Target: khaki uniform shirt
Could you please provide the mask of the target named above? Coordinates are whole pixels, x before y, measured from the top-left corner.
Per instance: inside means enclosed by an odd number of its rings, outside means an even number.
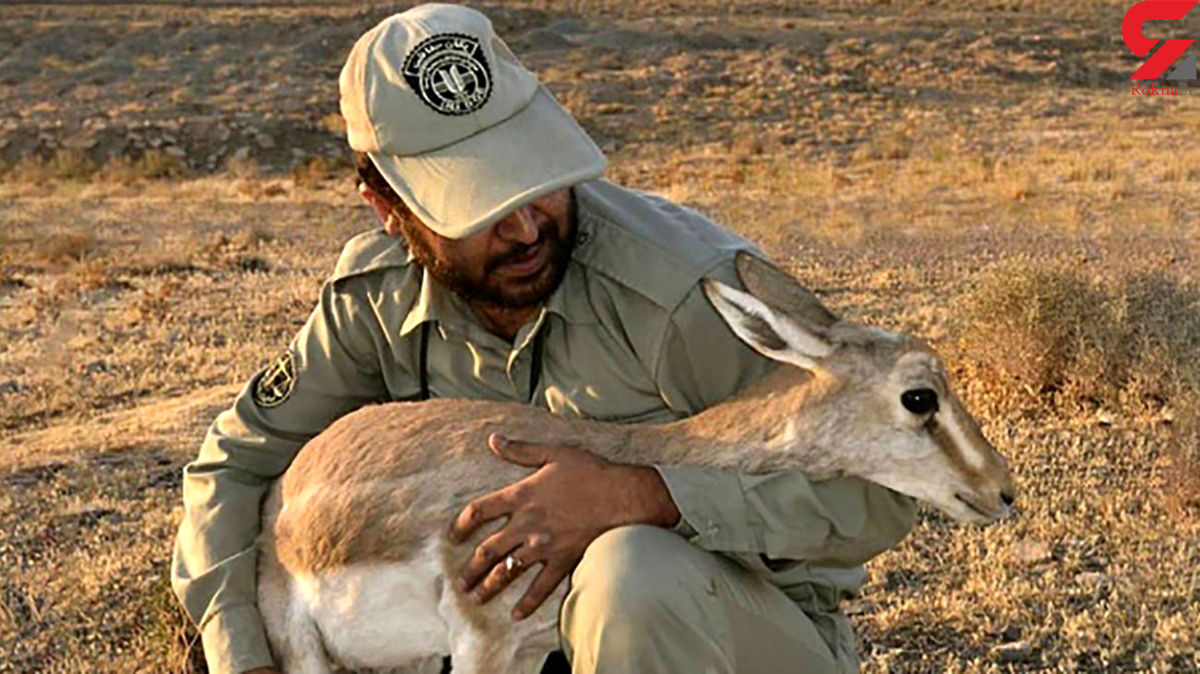
[[[428,324],[427,381],[432,397],[463,397],[535,404],[557,413],[620,422],[667,422],[691,415],[724,399],[776,366],[738,340],[704,297],[698,282],[707,276],[738,286],[733,262],[736,251],[753,246],[690,209],[600,180],[575,186],[578,239],[562,283],[537,318],[522,328],[512,344],[481,328],[464,302],[438,285],[412,258],[401,242],[378,231],[360,235],[347,244],[313,314],[287,349],[296,373],[288,396],[265,407],[253,394],[260,372],[211,426],[198,457],[183,472],[184,517],[176,542],[172,570],[173,589],[201,631],[207,658],[214,673],[237,672],[272,663],[256,604],[256,538],[260,529],[260,502],[303,444],[341,416],[365,404],[418,398],[421,325]],[[910,499],[856,478],[811,483],[802,473],[746,474],[689,466],[657,467],[684,518],[680,530],[697,546],[726,554],[771,579],[810,615],[827,643],[854,663],[854,636],[837,602],[857,590],[866,578],[861,563],[901,540],[915,521]],[[542,352],[536,390],[530,390],[534,338],[539,332]]]

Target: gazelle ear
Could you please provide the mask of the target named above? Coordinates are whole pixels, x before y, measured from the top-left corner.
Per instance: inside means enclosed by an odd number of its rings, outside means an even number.
[[[825,307],[815,295],[789,274],[769,261],[743,250],[737,253],[735,263],[739,278],[747,291],[777,311],[790,317],[799,323],[819,331],[826,329],[838,322],[837,317]]]
[[[817,360],[829,355],[835,347],[823,337],[801,326],[790,318],[773,310],[754,296],[717,281],[709,279],[703,282],[703,289],[710,302],[738,337],[764,356],[812,371],[819,370]]]

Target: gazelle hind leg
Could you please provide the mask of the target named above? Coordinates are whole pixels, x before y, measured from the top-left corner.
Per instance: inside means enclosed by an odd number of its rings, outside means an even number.
[[[266,625],[268,634],[272,636],[271,647],[284,670],[290,674],[328,674],[332,673],[319,632],[303,598],[283,568],[270,554],[261,556],[258,593],[260,612]]]

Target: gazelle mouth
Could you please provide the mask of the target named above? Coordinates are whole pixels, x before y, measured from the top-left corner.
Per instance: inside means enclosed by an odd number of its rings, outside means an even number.
[[[978,514],[989,521],[995,520],[999,518],[999,514],[985,509],[981,507],[971,500],[958,493],[955,493],[955,498],[967,506],[972,511]]]

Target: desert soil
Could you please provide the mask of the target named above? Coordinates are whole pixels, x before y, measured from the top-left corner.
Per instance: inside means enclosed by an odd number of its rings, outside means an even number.
[[[175,605],[167,583],[170,546],[180,515],[180,469],[195,453],[208,423],[303,324],[345,239],[376,224],[354,195],[337,108],[337,73],[354,38],[403,4],[245,2],[63,3],[0,6],[0,566],[0,672],[203,672],[194,634]],[[1129,3],[1039,0],[738,2],[596,1],[484,4],[499,32],[609,153],[612,179],[693,205],[755,240],[849,318],[924,335],[949,356],[970,359],[959,347],[958,303],[994,265],[1018,261],[1074,269],[1095,279],[1150,269],[1195,284],[1200,203],[1200,98],[1131,96],[1129,78],[1138,63],[1122,44],[1119,26]],[[846,606],[858,628],[865,672],[1200,671],[1200,515],[1171,496],[1177,475],[1167,448],[1174,410],[1134,415],[1117,406],[1071,411],[1050,404],[1016,413],[999,402],[1005,381],[973,379],[956,366],[967,402],[1014,469],[1021,489],[1019,516],[988,528],[961,528],[928,509],[904,543],[870,563],[870,584]],[[1196,34],[1198,19],[1154,28],[1160,36]]]

